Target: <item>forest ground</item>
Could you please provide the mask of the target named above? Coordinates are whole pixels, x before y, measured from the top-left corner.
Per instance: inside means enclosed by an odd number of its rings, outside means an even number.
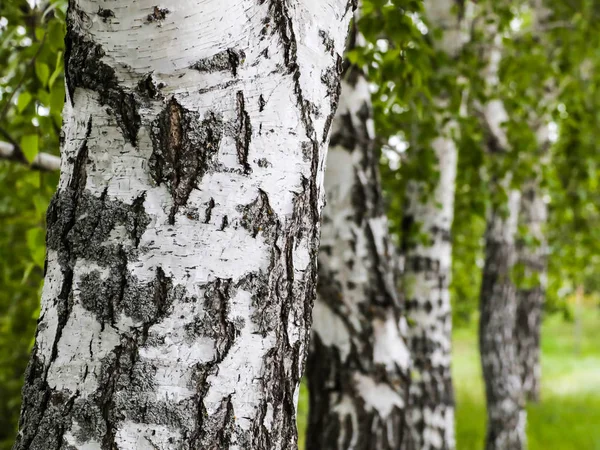
[[[587,308],[582,312],[581,329],[577,340],[574,323],[566,321],[558,314],[544,320],[542,335],[542,403],[528,406],[528,426],[529,450],[600,450],[600,361],[600,309]],[[485,409],[484,390],[480,367],[477,343],[477,323],[454,331],[453,348],[453,369],[457,401],[457,450],[479,450],[483,447],[485,428]],[[308,403],[307,391],[304,385],[301,392],[299,409],[300,449],[304,449],[304,433]]]

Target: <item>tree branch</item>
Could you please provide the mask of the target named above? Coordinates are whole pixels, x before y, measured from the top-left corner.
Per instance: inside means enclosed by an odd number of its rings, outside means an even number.
[[[0,141],[0,159],[4,159],[18,162],[24,164],[29,165],[32,169],[44,171],[56,171],[60,170],[60,157],[59,157],[45,153],[39,153],[31,163],[23,159],[22,154],[16,146],[10,143]]]

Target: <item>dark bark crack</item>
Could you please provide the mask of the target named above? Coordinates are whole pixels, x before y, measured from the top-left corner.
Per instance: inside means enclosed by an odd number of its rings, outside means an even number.
[[[169,215],[169,223],[174,224],[176,215],[180,207],[185,206],[191,193],[200,183],[203,176],[210,168],[216,158],[223,133],[223,121],[216,113],[208,112],[203,120],[197,113],[187,110],[180,105],[175,98],[171,98],[166,107],[159,115],[152,127],[153,152],[149,161],[150,174],[157,184],[166,183],[171,193],[173,203]]]
[[[252,128],[249,115],[245,108],[245,103],[243,91],[238,91],[236,95],[237,103],[237,121],[236,146],[239,163],[243,166],[245,174],[249,174],[252,170],[248,161],[249,151],[252,135]]]

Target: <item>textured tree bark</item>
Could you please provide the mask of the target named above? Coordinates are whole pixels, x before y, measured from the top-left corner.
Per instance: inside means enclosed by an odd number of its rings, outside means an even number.
[[[526,448],[526,415],[515,336],[517,306],[516,289],[512,276],[517,257],[515,243],[521,193],[511,188],[511,170],[500,174],[492,173],[491,188],[493,194],[503,191],[508,199],[503,204],[493,200],[488,216],[485,240],[485,258],[480,295],[479,345],[487,400],[487,420],[486,450],[518,450]],[[505,158],[511,149],[504,125],[509,119],[502,99],[497,97],[499,65],[501,60],[501,37],[497,30],[496,17],[490,16],[485,26],[490,39],[490,47],[487,53],[488,63],[483,75],[490,98],[478,112],[485,135],[485,149],[494,159]]]
[[[510,191],[506,215],[497,209],[491,212],[486,233],[486,255],[482,281],[480,303],[480,324],[479,341],[483,373],[486,389],[488,416],[486,450],[522,449],[526,447],[525,426],[526,420],[515,337],[515,328],[517,308],[516,290],[510,275],[516,260],[515,240],[520,196],[519,191]]]
[[[404,219],[403,254],[405,261],[402,283],[409,321],[409,345],[414,362],[413,378],[410,390],[410,425],[412,438],[418,449],[455,449],[454,412],[454,397],[451,374],[451,341],[452,319],[449,290],[452,254],[451,229],[454,216],[454,199],[457,164],[457,150],[453,135],[457,130],[456,116],[444,106],[449,103],[442,92],[438,102],[436,137],[432,140],[431,147],[435,156],[439,178],[432,187],[423,181],[411,180],[407,185]],[[445,53],[451,58],[456,56],[466,41],[462,27],[465,14],[456,0],[427,0],[425,4],[425,10],[430,24],[443,31],[442,37],[434,43],[437,50]],[[414,232],[428,236],[427,243],[415,237]]]
[[[60,184],[48,212],[47,267],[38,332],[25,383],[20,429],[14,449],[292,449],[296,447],[295,406],[308,343],[311,310],[316,288],[316,264],[324,160],[330,126],[337,104],[343,49],[353,6],[348,0],[220,0],[172,2],[165,9],[148,0],[126,1],[72,0],[69,5],[66,60],[67,98]]]
[[[517,320],[515,333],[523,392],[527,399],[536,402],[540,400],[541,376],[540,349],[540,338],[542,314],[545,297],[545,287],[547,252],[547,245],[544,232],[547,216],[547,206],[543,198],[538,180],[532,180],[523,191],[521,202],[519,222],[527,231],[528,235],[536,241],[529,245],[523,242],[519,242],[517,247],[518,261],[522,267],[526,285],[517,289]]]
[[[386,215],[383,208],[377,153],[375,149],[370,97],[367,81],[358,69],[351,67],[345,77],[338,113],[334,119],[331,144],[328,155],[325,182],[327,205],[324,210],[319,265],[318,297],[313,312],[313,333],[307,367],[310,398],[307,448],[323,450],[368,449],[377,450],[406,448],[405,414],[408,396],[409,376],[409,356],[405,341],[406,323],[395,287]]]
[[[551,143],[548,125],[552,119],[549,113],[556,107],[556,89],[546,86],[542,101],[532,111],[531,127],[536,130],[539,160],[534,170],[535,176],[525,184],[521,201],[519,223],[534,243],[517,242],[518,261],[523,271],[524,287],[519,286],[517,292],[517,315],[516,334],[517,348],[524,394],[527,400],[538,402],[540,398],[541,383],[540,342],[541,326],[547,274],[547,243],[544,230],[547,220],[547,207],[541,185],[543,177],[543,166],[548,163],[548,156]],[[546,8],[544,0],[533,0],[529,2],[533,15],[533,32],[537,38],[549,46],[544,30],[544,23],[552,19],[552,11]]]
[[[438,137],[432,144],[439,166],[440,178],[431,195],[424,194],[427,188],[420,182],[408,183],[406,208],[403,219],[406,239],[413,224],[417,223],[419,232],[427,235],[428,242],[403,245],[405,262],[402,284],[409,320],[409,345],[414,362],[413,377],[410,393],[410,421],[412,438],[418,443],[417,449],[453,449],[455,445],[454,424],[454,398],[451,375],[451,312],[449,288],[451,273],[451,229],[453,214],[457,153],[454,141],[448,137]]]
[[[541,325],[546,286],[548,245],[545,234],[545,228],[548,212],[541,185],[543,173],[542,168],[543,164],[547,163],[549,148],[551,144],[549,136],[548,117],[542,116],[542,123],[537,126],[537,140],[539,148],[539,163],[536,169],[536,175],[524,185],[520,208],[519,223],[533,242],[519,241],[517,247],[518,262],[522,271],[522,285],[517,288],[517,320],[515,333],[523,391],[526,399],[536,402],[540,400],[541,379],[540,344]]]

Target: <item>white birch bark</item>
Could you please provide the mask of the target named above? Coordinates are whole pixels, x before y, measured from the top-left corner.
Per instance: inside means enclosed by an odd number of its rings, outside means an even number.
[[[370,94],[367,80],[358,68],[350,67],[347,71],[337,114],[334,120],[325,179],[327,204],[324,210],[319,265],[318,297],[313,312],[313,333],[307,368],[310,398],[307,448],[323,450],[369,449],[377,450],[406,448],[408,435],[405,423],[408,395],[410,358],[405,340],[406,322],[395,287],[387,220],[383,205],[378,156],[375,146]]]
[[[316,284],[316,261],[324,163],[330,124],[337,105],[342,56],[353,5],[346,0],[186,0],[159,6],[149,0],[70,0],[66,52],[67,99],[60,185],[48,212],[47,267],[38,332],[25,383],[20,429],[14,449],[291,449],[296,447],[295,412],[299,382],[307,349],[311,310]]]
[[[431,144],[439,177],[432,187],[423,181],[412,180],[407,183],[406,206],[403,222],[405,244],[403,246],[405,263],[402,283],[409,321],[409,344],[414,361],[413,376],[410,392],[410,421],[411,433],[418,449],[455,449],[454,412],[454,397],[451,374],[451,341],[452,319],[449,290],[452,254],[451,229],[454,216],[454,200],[457,163],[457,147],[454,139],[458,128],[456,117],[447,109],[448,99],[442,95],[436,101],[438,108],[436,114],[437,130]],[[456,57],[468,39],[464,29],[465,12],[456,0],[431,1],[425,1],[425,11],[430,24],[443,31],[442,37],[434,43],[437,50],[446,53],[449,58]],[[414,240],[415,225],[419,233],[427,236],[427,242],[408,242]]]
[[[526,432],[526,415],[515,335],[517,307],[516,290],[512,277],[512,272],[517,259],[515,244],[521,193],[511,187],[512,174],[509,170],[501,174],[492,174],[490,187],[493,195],[504,190],[506,201],[503,205],[493,200],[488,216],[485,240],[485,258],[480,295],[479,345],[481,356],[482,370],[486,389],[487,415],[486,450],[523,449],[527,447]],[[498,93],[500,83],[499,70],[502,54],[501,36],[498,30],[497,18],[492,15],[486,18],[484,35],[488,36],[487,66],[483,74],[489,100],[481,108],[479,114],[485,134],[485,148],[492,158],[506,158],[511,149],[504,125],[509,119],[503,102]]]

